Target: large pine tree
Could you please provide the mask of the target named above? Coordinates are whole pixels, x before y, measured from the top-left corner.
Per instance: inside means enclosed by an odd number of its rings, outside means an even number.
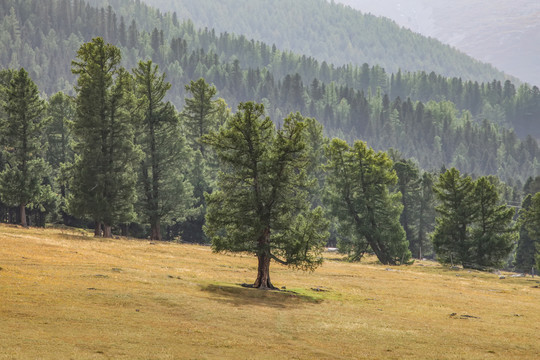
[[[433,244],[439,260],[445,263],[461,264],[465,267],[474,268],[484,268],[494,266],[501,266],[504,261],[511,251],[517,234],[512,223],[515,212],[513,208],[509,208],[506,204],[500,204],[499,195],[494,185],[485,177],[481,177],[474,182],[470,176],[462,176],[457,169],[453,168],[441,174],[433,189],[440,203],[436,209],[439,214],[436,220],[436,225],[433,235]]]
[[[77,52],[77,59],[72,62],[72,72],[78,76],[76,91],[76,118],[73,124],[73,131],[77,156],[72,167],[72,177],[70,185],[69,208],[74,215],[91,217],[96,223],[95,235],[100,236],[100,224],[104,225],[103,236],[112,237],[111,227],[116,224],[127,222],[133,218],[134,212],[136,173],[134,169],[140,155],[134,143],[134,127],[132,110],[134,106],[131,90],[132,79],[128,72],[119,65],[121,58],[120,50],[114,46],[105,43],[102,38],[95,38],[90,42],[83,44]]]
[[[409,248],[414,257],[418,258],[421,253],[421,244],[419,244],[419,225],[420,209],[421,183],[420,172],[417,166],[410,160],[401,158],[395,159],[393,167],[398,177],[397,188],[402,194],[401,201],[403,205],[403,210],[400,217],[400,222],[406,234],[406,237],[409,243]]]
[[[341,249],[349,253],[351,260],[358,260],[370,247],[382,264],[396,264],[408,262],[411,255],[405,233],[399,221],[403,207],[400,201],[401,196],[399,192],[392,193],[389,189],[397,183],[397,176],[392,167],[392,162],[384,152],[377,153],[365,143],[357,140],[352,147],[340,139],[333,139],[327,149],[328,163],[326,167],[328,171],[327,181],[328,199],[333,213],[339,221],[340,231],[346,238],[339,245]]]
[[[183,177],[188,167],[190,154],[187,148],[185,139],[181,132],[179,119],[172,105],[164,100],[165,96],[171,85],[165,81],[165,74],[159,74],[157,65],[153,65],[152,61],[140,62],[138,67],[134,70],[139,113],[141,117],[141,124],[137,138],[144,154],[140,167],[139,182],[141,191],[138,203],[142,218],[146,222],[151,224],[151,240],[161,240],[161,225],[163,221],[173,217],[177,219],[183,218],[187,209],[191,203],[192,197],[191,184]]]
[[[74,153],[71,144],[72,136],[68,125],[75,119],[75,106],[73,98],[61,92],[52,96],[49,102],[48,112],[49,118],[49,122],[45,130],[47,142],[46,160],[53,170],[53,178],[57,179],[57,187],[60,193],[60,214],[64,224],[68,225],[71,220],[67,213],[65,203],[68,191],[66,184],[66,180],[63,174],[62,169],[72,163],[74,159]]]
[[[195,199],[194,210],[181,225],[182,229],[182,235],[186,240],[194,242],[206,242],[205,236],[202,230],[206,209],[205,193],[211,193],[214,187],[218,168],[215,153],[207,145],[200,141],[202,136],[216,130],[221,121],[229,115],[227,105],[222,99],[214,100],[217,92],[215,86],[209,84],[201,77],[198,81],[191,81],[185,88],[190,97],[185,98],[185,105],[181,114],[187,139],[193,150],[194,164],[190,176],[191,183],[193,187],[193,194]]]
[[[472,224],[476,219],[478,212],[478,205],[474,198],[474,182],[470,176],[461,176],[460,172],[456,169],[452,168],[439,176],[438,180],[434,187],[434,191],[440,204],[436,208],[439,215],[436,219],[436,226],[432,238],[435,250],[440,261],[444,263],[461,264],[473,264],[475,256],[471,251],[473,245],[470,233],[470,228]]]
[[[418,209],[418,237],[417,241],[418,249],[418,258],[422,258],[425,256],[433,256],[433,246],[430,240],[429,235],[433,230],[435,222],[435,196],[433,190],[433,174],[425,171],[422,175]]]
[[[513,224],[513,218],[516,213],[515,209],[504,204],[500,204],[500,196],[495,186],[485,177],[481,177],[475,181],[474,198],[478,205],[478,213],[477,220],[472,229],[471,235],[473,243],[473,250],[476,255],[475,264],[481,267],[502,266],[504,262],[512,250],[517,237],[516,227]]]
[[[271,260],[289,266],[312,269],[322,262],[321,252],[328,236],[327,224],[320,206],[312,210],[308,201],[308,190],[313,184],[306,171],[309,164],[304,132],[306,125],[301,115],[297,114],[286,118],[281,129],[277,131],[270,118],[264,116],[264,105],[249,102],[240,104],[237,112],[220,130],[203,137],[204,141],[216,150],[221,166],[218,182],[218,190],[207,196],[208,210],[206,218],[205,233],[211,238],[214,251],[248,252],[258,257],[258,275],[253,287],[264,289],[272,289],[269,270]]]
[[[40,98],[37,87],[23,67],[12,75],[12,79],[6,90],[4,109],[5,116],[0,117],[0,139],[3,157],[6,164],[0,175],[0,195],[3,202],[11,206],[19,206],[20,224],[27,227],[26,208],[30,203],[35,203],[44,198],[44,193],[50,193],[50,187],[44,185],[43,181],[49,170],[43,158],[43,144],[41,137],[42,129],[45,124],[44,120],[45,102]]]

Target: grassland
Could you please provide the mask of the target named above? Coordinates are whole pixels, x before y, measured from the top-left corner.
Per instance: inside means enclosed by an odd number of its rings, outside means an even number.
[[[450,270],[431,262],[420,262],[404,267],[379,266],[372,260],[357,265],[340,261],[337,255],[327,254],[327,262],[313,273],[295,271],[275,265],[271,269],[274,285],[286,287],[286,291],[268,292],[245,288],[238,284],[252,282],[256,273],[256,260],[251,256],[214,254],[206,247],[123,239],[97,240],[83,233],[54,229],[26,229],[0,225],[0,359],[437,359],[540,359],[540,296],[539,279],[507,277],[501,280],[496,274]]]

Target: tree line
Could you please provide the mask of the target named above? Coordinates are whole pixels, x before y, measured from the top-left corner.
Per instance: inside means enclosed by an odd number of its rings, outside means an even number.
[[[413,258],[435,256],[442,262],[477,268],[512,266],[525,271],[536,265],[540,178],[530,178],[525,185],[526,196],[516,224],[516,211],[507,205],[505,198],[514,197],[513,190],[493,176],[481,176],[474,180],[453,168],[433,173],[422,171],[415,162],[405,158],[398,150],[377,151],[359,139],[353,143],[324,137],[323,125],[313,118],[294,113],[277,122],[271,120],[262,104],[242,101],[233,115],[223,99],[216,99],[216,88],[201,78],[185,86],[190,96],[180,113],[165,98],[171,86],[153,61],[142,61],[130,72],[120,65],[121,50],[100,38],[96,38],[80,47],[71,65],[77,78],[74,98],[58,92],[48,101],[42,100],[37,87],[24,68],[0,71],[0,137],[2,148],[0,182],[3,221],[38,225],[53,222],[79,226],[93,224],[96,236],[112,237],[114,233],[147,237],[157,240],[179,237],[212,242],[216,251],[252,252],[259,257],[259,275],[254,286],[271,288],[269,265],[271,260],[286,265],[310,269],[320,264],[322,247],[332,240],[352,260],[359,260],[365,253],[374,253],[383,264],[406,264]]]
[[[538,130],[535,120],[540,116],[540,96],[537,88],[499,80],[481,83],[454,78],[447,78],[434,73],[398,71],[389,75],[380,65],[338,66],[308,56],[280,50],[275,46],[226,33],[217,34],[212,29],[198,29],[189,21],[180,22],[175,14],[165,14],[136,2],[117,1],[104,8],[94,7],[83,1],[36,0],[6,0],[0,4],[5,11],[0,39],[0,61],[7,68],[25,68],[44,93],[51,95],[59,91],[73,95],[75,78],[71,71],[71,56],[82,43],[98,35],[122,50],[122,67],[135,68],[140,60],[151,58],[168,76],[171,86],[165,97],[176,106],[181,106],[186,96],[185,84],[203,77],[217,89],[233,108],[241,102],[252,100],[265,104],[266,110],[273,119],[283,119],[289,112],[298,110],[321,121],[327,136],[336,136],[351,141],[359,137],[380,150],[397,149],[407,157],[416,159],[423,169],[437,170],[442,166],[453,166],[464,172],[479,175],[494,175],[520,189],[528,178],[540,175],[538,144],[534,138]]]

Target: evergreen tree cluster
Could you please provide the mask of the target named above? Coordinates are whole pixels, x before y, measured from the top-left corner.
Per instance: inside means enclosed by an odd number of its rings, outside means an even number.
[[[514,246],[516,234],[515,229],[512,223],[516,210],[500,203],[499,195],[494,185],[485,177],[481,177],[474,181],[468,176],[461,176],[458,170],[452,168],[439,176],[439,180],[433,188],[440,204],[435,208],[439,214],[433,236],[433,245],[439,259],[445,263],[460,264],[466,267],[482,268],[491,266],[500,267]]]
[[[535,182],[540,171],[538,142],[531,136],[521,141],[510,126],[535,119],[538,89],[522,85],[516,91],[510,81],[480,84],[423,73],[398,73],[388,76],[380,66],[335,66],[226,33],[217,36],[213,30],[196,30],[190,21],[180,24],[175,15],[162,14],[137,2],[111,1],[109,8],[94,8],[81,1],[4,1],[0,5],[8,10],[1,24],[11,37],[0,45],[10,49],[8,67],[18,70],[0,70],[1,167],[0,194],[3,221],[44,225],[47,221],[79,226],[93,225],[96,235],[112,236],[113,232],[168,240],[213,241],[217,250],[233,249],[256,252],[265,267],[270,259],[293,266],[316,267],[325,225],[311,232],[315,224],[334,223],[330,239],[353,260],[373,251],[382,263],[395,264],[435,254],[442,260],[478,267],[503,266],[517,241],[516,268],[525,270],[536,264],[535,215],[525,198],[518,242],[506,202],[520,203],[522,184],[528,178],[524,191],[535,195]],[[244,158],[243,152],[251,146],[226,145],[228,140],[239,139],[234,123],[252,126],[262,149]],[[260,210],[257,225],[230,221],[230,214],[252,214]],[[239,237],[224,235],[248,230],[261,242],[247,244]],[[464,198],[464,204],[446,199],[448,181],[456,183],[455,194]],[[35,22],[48,31],[48,44],[37,30],[35,40],[27,32]],[[264,197],[254,202],[250,191],[258,180],[263,184]],[[141,29],[133,19],[125,26],[131,10],[132,16],[149,19]],[[31,43],[44,52],[28,58],[21,50],[32,49]],[[239,109],[234,117],[223,99],[215,99],[218,93]],[[100,19],[100,26],[82,31],[88,19]],[[483,118],[489,108],[501,116],[496,122]],[[269,277],[261,273],[258,285],[272,287]],[[80,45],[93,31],[107,34]],[[65,75],[63,65],[70,50],[69,73]],[[475,180],[461,176],[457,169],[474,177],[484,175]],[[454,167],[447,172],[436,173],[441,166]],[[54,20],[62,13],[65,17],[63,25]],[[46,70],[52,60],[58,72]],[[49,84],[39,88],[31,79]],[[36,21],[47,13],[51,21]],[[19,59],[28,64],[29,72],[22,68]],[[119,21],[112,5],[122,14]],[[342,140],[324,138],[323,133]],[[66,35],[62,41],[55,31]],[[313,79],[307,86],[302,79]],[[291,243],[294,237],[305,240]],[[305,248],[304,257],[296,257]]]
[[[180,224],[182,231],[197,237],[197,230],[184,231],[190,214],[202,241],[201,226],[217,251],[254,252],[259,258],[259,274],[255,287],[273,288],[269,275],[269,261],[310,269],[320,263],[320,250],[329,235],[326,230],[332,218],[337,221],[338,247],[355,261],[371,250],[383,264],[402,264],[431,251],[426,239],[432,228],[433,250],[442,262],[460,263],[466,267],[503,267],[516,242],[517,234],[513,223],[514,211],[499,197],[505,188],[496,177],[481,177],[474,181],[454,168],[441,174],[435,184],[429,173],[421,173],[416,165],[396,151],[377,152],[359,140],[351,146],[341,139],[325,140],[322,136],[322,125],[297,113],[286,117],[278,130],[265,112],[263,104],[241,103],[236,114],[231,116],[221,100],[214,100],[215,89],[202,79],[185,86],[193,96],[180,114],[164,99],[170,85],[153,61],[142,62],[130,73],[120,66],[121,51],[98,37],[80,47],[71,69],[78,76],[75,99],[58,92],[48,104],[39,97],[37,87],[22,67],[19,71],[2,71],[2,118],[0,122],[3,168],[0,174],[0,196],[9,219],[11,206],[18,208],[17,221],[27,226],[26,208],[39,210],[33,215],[42,226],[46,220],[71,224],[73,219],[93,222],[96,236],[112,237],[114,228],[127,236],[130,222],[137,228],[149,226],[150,239],[171,238],[171,226]],[[516,258],[522,269],[536,252],[536,197],[528,196],[530,206],[522,211],[522,233]],[[531,178],[525,188],[534,192],[536,180]],[[433,209],[439,213],[434,227]],[[435,208],[434,193],[439,205]]]

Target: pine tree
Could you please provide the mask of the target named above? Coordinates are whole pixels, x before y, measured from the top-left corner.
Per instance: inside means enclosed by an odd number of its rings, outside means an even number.
[[[131,76],[119,65],[121,58],[120,50],[114,46],[105,43],[102,38],[95,38],[91,42],[83,44],[77,52],[77,60],[72,62],[72,72],[78,75],[76,91],[76,118],[73,124],[73,134],[75,138],[74,150],[78,154],[71,169],[70,194],[68,200],[68,206],[73,215],[82,217],[87,216],[96,222],[95,236],[100,236],[100,223],[104,225],[103,237],[112,237],[111,225],[127,222],[133,218],[134,212],[136,174],[134,169],[139,155],[134,142],[134,126],[131,112],[134,107],[131,92]]]
[[[474,260],[474,264],[482,268],[495,266],[500,267],[513,249],[514,243],[517,238],[516,228],[513,224],[513,218],[515,214],[515,210],[505,204],[500,204],[499,194],[494,185],[490,183],[486,177],[481,177],[475,181],[474,188],[474,198],[478,205],[478,216],[471,232],[471,238],[473,245],[473,250],[476,255]]]
[[[131,49],[134,48],[138,47],[139,38],[139,34],[135,20],[133,19],[129,26],[128,31],[127,37],[128,37],[127,43],[127,47]]]
[[[452,168],[440,175],[438,180],[434,187],[434,191],[440,204],[436,208],[439,215],[436,219],[436,226],[432,238],[434,249],[439,260],[444,263],[460,264],[474,264],[475,255],[471,251],[473,244],[470,234],[470,227],[475,220],[478,214],[478,205],[474,197],[474,183],[470,176],[462,177],[457,169]]]
[[[470,177],[461,176],[458,170],[453,168],[440,175],[439,180],[435,185],[434,190],[440,203],[436,209],[439,215],[433,237],[435,250],[440,260],[445,263],[459,263],[465,267],[482,269],[493,266],[500,266],[512,250],[516,235],[516,229],[512,222],[515,211],[504,204],[500,204],[499,195],[494,185],[485,177],[481,177],[474,182]]]
[[[73,99],[69,96],[61,92],[52,96],[49,102],[48,113],[50,120],[45,130],[47,142],[46,160],[53,170],[53,177],[57,180],[60,193],[60,214],[65,225],[69,221],[69,217],[66,211],[66,204],[67,192],[66,181],[61,170],[74,162],[74,153],[71,147],[72,136],[69,127],[75,117],[75,105]]]
[[[539,249],[537,250],[536,242],[534,238],[532,238],[529,232],[525,216],[529,210],[531,205],[533,196],[530,194],[525,197],[522,203],[519,213],[519,222],[520,226],[519,231],[519,238],[517,246],[514,264],[516,271],[527,273],[533,268],[536,267],[536,255],[540,253]]]
[[[309,159],[307,170],[307,173],[316,180],[310,192],[310,201],[314,206],[323,205],[323,191],[325,179],[323,166],[326,161],[325,154],[325,146],[328,142],[328,139],[324,137],[323,133],[324,131],[323,126],[315,118],[305,118],[306,128],[304,132],[307,151]]]
[[[522,212],[522,226],[524,226],[528,234],[532,240],[532,245],[530,242],[528,245],[532,253],[528,256],[533,255],[534,257],[535,263],[537,271],[540,271],[540,203],[540,193],[536,193],[535,195],[530,198],[530,206]]]
[[[218,130],[203,137],[204,141],[216,150],[221,166],[217,190],[207,196],[208,210],[204,229],[215,251],[248,252],[258,256],[258,275],[253,287],[264,289],[273,289],[269,271],[271,259],[281,264],[311,270],[322,262],[321,252],[328,236],[328,222],[324,220],[323,212],[320,207],[310,210],[307,191],[312,183],[305,172],[308,162],[304,132],[305,126],[304,119],[298,114],[286,118],[281,129],[277,131],[269,117],[263,117],[264,111],[263,104],[240,103],[237,114]]]
[[[433,230],[435,223],[435,198],[433,190],[433,175],[428,172],[424,172],[421,181],[421,191],[419,200],[418,229],[418,238],[417,242],[418,246],[418,258],[421,259],[425,256],[429,256],[432,254],[433,250],[432,244],[429,238],[429,235]]]
[[[158,74],[158,65],[153,65],[151,61],[138,63],[138,68],[134,69],[138,107],[141,118],[141,124],[137,138],[143,152],[145,154],[141,163],[140,178],[141,195],[139,197],[139,206],[145,222],[150,223],[152,240],[161,240],[161,224],[168,221],[173,217],[177,219],[183,219],[192,199],[191,192],[191,186],[184,176],[187,169],[189,154],[186,147],[185,139],[181,133],[179,119],[172,105],[163,101],[171,85],[165,81],[165,74]]]
[[[20,70],[12,74],[12,79],[6,90],[4,109],[5,116],[0,118],[0,137],[2,153],[6,165],[0,174],[0,197],[7,205],[19,207],[20,222],[22,226],[27,226],[26,209],[28,205],[36,205],[51,194],[50,186],[43,185],[44,179],[50,170],[43,158],[43,145],[41,137],[42,130],[45,123],[43,114],[46,108],[45,102],[39,96],[38,89],[24,68]]]
[[[403,205],[403,210],[400,217],[400,222],[406,234],[406,237],[409,243],[409,248],[414,257],[418,257],[421,252],[420,248],[418,232],[420,198],[421,186],[421,180],[418,167],[412,161],[403,159],[396,159],[394,163],[393,167],[398,177],[397,188],[402,195],[401,201]]]
[[[127,39],[128,39],[126,27],[123,16],[121,16],[120,21],[120,23],[118,31],[118,42],[119,42],[121,46],[125,47],[127,44]]]
[[[188,139],[195,147],[198,147],[202,155],[205,156],[205,146],[199,140],[202,136],[215,129],[215,120],[214,115],[217,109],[215,103],[214,97],[217,91],[214,85],[209,85],[202,77],[199,80],[190,82],[190,84],[185,86],[186,91],[193,96],[190,98],[186,98],[184,108],[182,112],[183,117]]]
[[[188,141],[195,152],[193,166],[190,177],[191,183],[194,187],[195,209],[182,226],[183,230],[183,236],[192,241],[206,242],[202,229],[206,212],[205,193],[211,193],[215,185],[217,170],[217,160],[214,152],[199,140],[210,132],[216,130],[219,124],[225,122],[228,112],[225,102],[214,99],[217,91],[215,86],[209,84],[202,78],[185,86],[186,92],[192,96],[185,99],[185,105],[181,114]],[[225,119],[219,119],[224,115]]]
[[[154,28],[151,35],[151,46],[154,51],[155,54],[157,55],[159,52],[160,43],[160,39],[159,32],[157,28]]]
[[[397,183],[397,175],[392,168],[392,162],[384,152],[377,153],[365,143],[357,140],[351,148],[344,140],[333,139],[327,149],[328,165],[326,166],[327,176],[328,199],[333,213],[339,221],[340,232],[350,240],[340,244],[341,249],[348,252],[351,260],[358,260],[370,247],[382,264],[402,264],[408,261],[411,255],[403,228],[399,222],[399,218],[402,211],[401,196],[399,192],[391,193],[389,189]]]

